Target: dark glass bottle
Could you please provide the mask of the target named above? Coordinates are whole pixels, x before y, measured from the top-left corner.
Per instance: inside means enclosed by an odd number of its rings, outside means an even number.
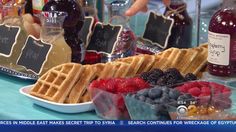
[[[78,34],[82,27],[84,22],[84,14],[82,8],[78,2],[77,0],[50,0],[48,3],[47,2],[43,8],[43,11],[62,11],[67,13],[68,15],[65,19],[63,26],[65,32],[64,36],[67,43],[71,48],[72,50],[72,62],[77,62],[79,63],[83,61],[84,57],[84,45],[82,41],[78,38]]]
[[[221,76],[232,76],[236,74],[236,0],[224,0],[223,7],[212,16],[209,26],[208,44],[208,69],[209,73],[214,75]]]
[[[164,14],[168,17],[174,19],[174,23],[168,43],[168,48],[172,47],[183,48],[189,48],[191,47],[192,35],[192,24],[193,26],[192,20],[188,14],[187,9],[186,11],[187,6],[185,2],[182,0],[171,0],[171,2],[169,6],[167,6],[167,7]]]
[[[25,11],[25,13],[28,13],[33,14],[32,4],[32,0],[26,0],[27,4],[26,2]]]

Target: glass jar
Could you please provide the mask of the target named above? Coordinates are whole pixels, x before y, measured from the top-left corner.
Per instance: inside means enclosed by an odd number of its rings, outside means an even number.
[[[224,0],[222,8],[215,13],[212,17],[209,25],[208,44],[208,70],[210,74],[220,76],[232,76],[236,74],[236,0]]]
[[[11,69],[15,69],[18,70],[23,68],[18,66],[17,67],[16,62],[18,58],[21,53],[21,49],[22,49],[24,45],[28,35],[23,25],[22,16],[23,11],[25,8],[25,4],[16,4],[12,1],[9,2],[2,5],[2,20],[3,18],[2,24],[9,28],[9,31],[14,29],[18,29],[15,39],[15,41],[11,48],[11,50],[9,54],[0,54],[0,65],[4,67],[7,67]],[[3,39],[5,38],[3,36],[2,38],[2,33],[1,32],[0,38]]]
[[[50,51],[47,59],[43,67],[41,75],[47,71],[51,68],[58,65],[71,62],[71,59],[72,51],[68,44],[66,42],[64,38],[64,34],[63,23],[67,15],[67,13],[65,12],[51,11],[49,12],[41,12],[40,20],[41,20],[42,25],[42,29],[40,33],[40,40],[43,42],[53,45],[52,49]],[[52,15],[55,14],[57,15]]]
[[[191,47],[192,35],[192,30],[193,24],[192,20],[189,15],[186,9],[187,9],[187,4],[182,0],[171,0],[171,1],[170,5],[166,7],[166,9],[164,13],[164,15],[170,18],[174,19],[174,23],[173,27],[171,31],[171,35],[168,42],[168,48],[172,47],[181,48],[189,48]]]
[[[65,12],[69,15],[65,18],[64,24],[63,22],[64,33],[65,31],[64,36],[67,43],[71,48],[72,50],[72,62],[76,62],[79,63],[83,61],[85,52],[84,49],[84,43],[78,38],[78,34],[80,31],[83,25],[84,21],[84,14],[82,8],[78,2],[77,0],[50,0],[48,3],[47,2],[43,8],[43,11],[60,11]]]

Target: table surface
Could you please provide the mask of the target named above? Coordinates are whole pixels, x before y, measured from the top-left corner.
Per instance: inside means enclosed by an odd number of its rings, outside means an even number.
[[[1,89],[0,96],[0,120],[99,120],[102,118],[97,117],[95,111],[82,113],[74,114],[66,114],[53,111],[39,106],[32,103],[30,99],[20,93],[19,90],[21,87],[33,84],[33,82],[12,77],[10,77],[1,73],[0,74],[0,91]]]

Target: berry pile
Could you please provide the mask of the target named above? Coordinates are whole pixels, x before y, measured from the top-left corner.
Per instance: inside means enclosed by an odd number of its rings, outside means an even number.
[[[223,86],[225,85],[218,84],[214,82],[197,81],[193,82],[188,82],[181,86],[178,86],[177,88],[180,92],[187,93],[191,94],[192,96],[199,97],[214,95],[224,94],[225,95],[230,96],[231,92],[231,90],[227,87]]]
[[[96,88],[104,90],[110,92],[114,94],[121,93],[126,94],[128,93],[137,91],[145,88],[149,88],[150,87],[149,84],[142,79],[138,77],[134,77],[136,78],[119,78],[105,79],[97,80],[93,81],[90,85],[90,88]]]
[[[197,98],[198,99],[197,103],[199,103],[196,105],[208,105],[210,104],[216,107],[216,105],[218,109],[227,109],[231,107],[232,101],[230,97],[231,95],[231,89],[228,88],[223,85],[213,82],[197,81],[195,82],[188,82],[181,86],[178,86],[176,89],[183,93],[188,93]]]
[[[130,114],[132,118],[132,119],[143,120],[147,119],[156,120],[169,120],[170,118],[167,107],[167,104],[174,106],[177,106],[177,101],[180,99],[184,99],[180,97],[184,96],[176,89],[172,89],[165,87],[155,87],[151,89],[145,89],[141,90],[134,94],[128,94],[126,97],[126,103]],[[192,95],[188,95],[188,99],[187,97],[186,100],[192,99]]]
[[[154,69],[148,72],[145,72],[140,75],[140,77],[152,85],[166,86],[171,87],[175,85],[176,84],[184,82],[189,81],[197,80],[197,78],[194,74],[190,73],[186,74],[184,78],[179,71],[175,68],[170,68],[165,71],[163,71],[159,69]]]
[[[124,101],[123,94],[131,93],[145,88],[149,88],[150,87],[148,83],[143,80],[143,79],[136,77],[137,78],[132,78],[128,79],[118,78],[102,80],[96,80],[91,83],[89,87],[93,102],[95,106],[96,113],[101,117],[107,119],[130,119],[129,114]]]

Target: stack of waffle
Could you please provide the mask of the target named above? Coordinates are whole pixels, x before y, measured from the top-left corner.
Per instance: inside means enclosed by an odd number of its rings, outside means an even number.
[[[53,68],[43,75],[39,79],[31,90],[30,94],[51,101],[59,103],[79,103],[86,102],[90,101],[90,97],[87,88],[92,80],[100,79],[104,79],[116,77],[132,77],[144,72],[149,71],[156,68],[163,70],[170,68],[176,68],[184,75],[187,73],[192,73],[198,75],[202,74],[201,70],[206,66],[207,60],[207,45],[203,45],[196,48],[185,49],[171,48],[160,53],[155,55],[140,55],[119,59],[113,62],[105,63],[106,64],[101,63],[92,65],[82,65],[73,63],[63,64]]]

